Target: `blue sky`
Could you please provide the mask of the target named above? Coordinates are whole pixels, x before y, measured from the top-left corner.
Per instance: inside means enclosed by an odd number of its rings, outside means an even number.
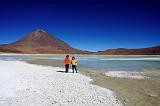
[[[10,43],[17,40],[21,38],[25,35],[37,29],[42,29],[52,34],[61,39],[73,47],[78,49],[94,51],[100,50],[104,50],[112,48],[137,48],[155,46],[160,45],[160,1],[158,0],[38,0],[0,0],[0,44]]]

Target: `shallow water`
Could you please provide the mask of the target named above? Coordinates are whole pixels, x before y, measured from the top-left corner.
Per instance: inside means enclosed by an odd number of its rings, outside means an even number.
[[[107,56],[101,55],[103,56],[87,55],[76,55],[76,57],[78,61],[78,67],[81,68],[91,68],[104,71],[121,71],[134,72],[132,71],[139,72],[144,72],[142,71],[148,72],[152,76],[160,76],[160,56],[123,56]],[[15,61],[18,60],[23,61],[42,60],[53,62],[58,62],[63,64],[63,60],[65,56],[66,55],[0,55],[0,60],[11,60]],[[153,74],[152,72],[153,70]]]

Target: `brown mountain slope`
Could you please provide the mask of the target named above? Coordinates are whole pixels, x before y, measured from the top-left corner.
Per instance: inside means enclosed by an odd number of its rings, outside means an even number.
[[[110,49],[103,51],[99,51],[93,54],[104,55],[160,55],[160,46],[156,46],[156,47],[145,48],[131,49],[117,48],[119,49]]]
[[[10,47],[0,46],[0,52],[11,53],[21,53],[21,52],[15,49]]]
[[[30,33],[23,38],[13,43],[5,45],[3,45],[3,48],[11,48],[21,53],[78,53],[76,54],[83,53],[81,54],[86,53],[88,52],[76,49],[73,48],[61,40],[57,38],[42,30],[37,30],[35,31],[34,31]],[[1,48],[0,51],[2,51]],[[8,52],[7,50],[6,52]]]

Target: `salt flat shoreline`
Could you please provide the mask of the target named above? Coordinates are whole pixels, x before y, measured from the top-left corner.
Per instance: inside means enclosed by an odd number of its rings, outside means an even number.
[[[64,56],[67,54],[34,54],[20,53],[6,53],[0,52],[0,55],[16,55],[14,56],[18,55],[16,56],[26,55],[30,55],[33,56],[31,55],[35,56],[37,55],[38,56]],[[70,55],[84,56],[110,56],[108,57],[112,56],[110,57],[115,56],[119,56],[119,57],[123,56],[121,57],[126,56],[135,57],[135,56],[139,57],[140,56],[154,56],[152,57],[156,56],[154,57],[160,56],[160,55],[102,55],[88,54],[72,54]]]
[[[24,62],[18,61],[4,61],[0,60],[0,86],[1,84],[0,91],[0,106],[61,106],[114,106],[120,106],[122,105],[120,101],[116,99],[116,97],[115,93],[110,90],[94,85],[90,84],[91,79],[88,77],[78,73],[79,74],[67,73],[60,73],[56,71],[63,70],[65,70],[63,68],[37,65],[29,64]]]

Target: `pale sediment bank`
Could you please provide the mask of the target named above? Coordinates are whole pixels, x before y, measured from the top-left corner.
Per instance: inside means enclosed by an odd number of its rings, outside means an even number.
[[[143,72],[135,72],[121,71],[109,71],[104,74],[109,77],[114,77],[125,78],[138,79],[146,79],[151,78],[144,75],[146,74]]]
[[[119,100],[116,99],[116,95],[111,91],[107,89],[94,85],[90,84],[89,81],[91,80],[90,77],[85,76],[80,74],[66,73],[61,73],[56,71],[62,71],[62,68],[56,67],[43,66],[30,64],[24,62],[16,61],[0,61],[0,68],[1,66],[0,73],[0,86],[1,84],[0,91],[0,106],[51,106],[49,105],[58,106],[120,106],[122,105]]]

